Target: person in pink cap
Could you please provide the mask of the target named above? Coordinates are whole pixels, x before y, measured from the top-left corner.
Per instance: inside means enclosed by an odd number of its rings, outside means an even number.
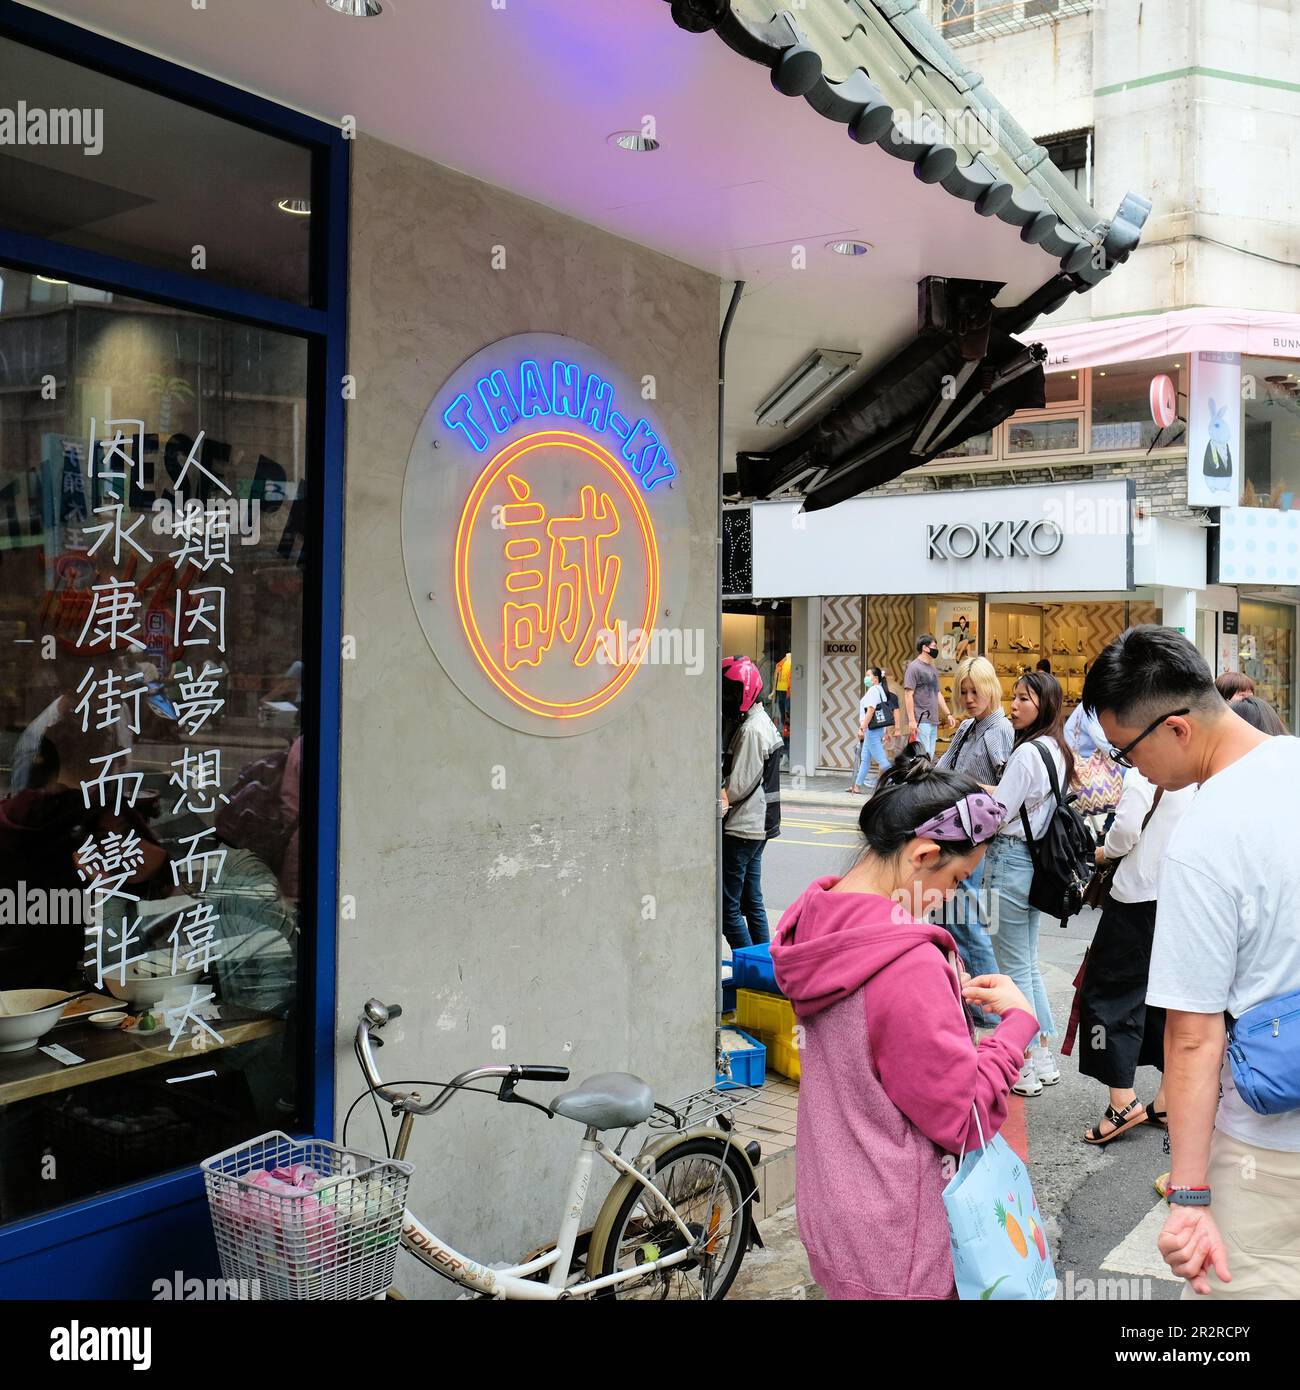
[[[747,657],[725,658],[722,664],[723,783],[720,801],[723,812],[723,931],[732,950],[768,942],[769,930],[761,884],[762,855],[767,840],[780,834],[780,763],[785,743],[758,698],[762,690],[762,678],[755,663]]]
[[[999,803],[970,777],[936,769],[926,756],[894,763],[859,816],[866,847],[845,876],[817,879],[783,915],[771,948],[777,983],[793,1005],[802,1030],[802,1076],[798,1118],[796,1204],[798,1225],[814,1277],[831,1299],[949,1299],[957,1297],[943,1191],[957,1167],[955,1156],[979,1143],[976,1114],[985,1136],[995,1135],[1007,1117],[1009,1092],[1039,1026],[1025,997],[1006,975],[966,976],[948,930],[925,921],[978,866],[1005,813]],[[976,1045],[962,998],[1001,1016],[998,1028]]]

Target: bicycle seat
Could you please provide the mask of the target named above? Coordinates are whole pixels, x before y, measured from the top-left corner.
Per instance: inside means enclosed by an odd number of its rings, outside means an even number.
[[[637,1076],[625,1073],[601,1073],[588,1078],[575,1088],[560,1094],[549,1105],[554,1113],[599,1130],[630,1127],[640,1124],[654,1111],[654,1101],[651,1087]]]

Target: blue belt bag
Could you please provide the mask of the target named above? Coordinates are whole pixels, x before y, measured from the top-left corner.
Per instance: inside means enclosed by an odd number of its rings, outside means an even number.
[[[1274,1115],[1300,1109],[1300,990],[1255,1005],[1230,1023],[1227,1051],[1236,1087],[1246,1104],[1258,1114]]]

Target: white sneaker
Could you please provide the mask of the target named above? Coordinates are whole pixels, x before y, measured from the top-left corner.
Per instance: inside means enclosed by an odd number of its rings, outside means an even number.
[[[1027,1060],[1021,1071],[1018,1079],[1011,1087],[1012,1093],[1027,1097],[1040,1095],[1043,1089],[1043,1084],[1037,1075],[1032,1061]]]
[[[1030,1048],[1030,1063],[1038,1079],[1043,1086],[1056,1085],[1061,1079],[1061,1074],[1054,1057],[1049,1048],[1040,1044]]]

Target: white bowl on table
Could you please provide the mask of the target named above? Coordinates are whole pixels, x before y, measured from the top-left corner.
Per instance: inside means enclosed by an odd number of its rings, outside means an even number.
[[[70,993],[65,989],[27,989],[0,992],[0,1053],[22,1051],[36,1046],[39,1040],[59,1022],[63,1012],[63,1008],[51,1007]]]
[[[166,973],[167,965],[163,966],[164,973],[155,976],[148,972],[155,967],[147,960],[129,965],[126,969],[124,984],[116,975],[105,978],[105,984],[114,997],[125,1001],[136,1009],[153,1005],[172,995],[181,994],[188,999],[188,987],[198,981],[202,973],[200,968],[173,975]]]

